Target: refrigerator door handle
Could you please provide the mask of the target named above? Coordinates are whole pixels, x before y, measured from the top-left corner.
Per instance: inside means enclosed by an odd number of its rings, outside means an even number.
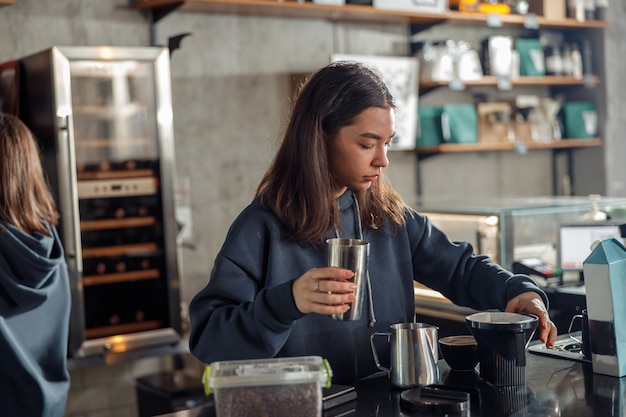
[[[74,258],[77,264],[78,270],[82,272],[82,266],[80,231],[80,219],[78,207],[78,197],[76,175],[74,168],[76,166],[75,162],[74,145],[70,127],[70,119],[68,114],[64,116],[57,116],[57,127],[58,145],[61,151],[59,155],[64,155],[67,159],[60,164],[58,173],[59,179],[60,196],[66,196],[60,203],[62,212],[69,213],[69,219],[62,222],[65,236],[64,248],[67,258]]]

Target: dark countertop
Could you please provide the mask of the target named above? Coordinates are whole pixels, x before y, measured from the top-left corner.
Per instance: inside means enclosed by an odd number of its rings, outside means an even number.
[[[526,386],[520,387],[513,393],[513,397],[519,400],[512,405],[503,406],[511,392],[486,387],[481,381],[478,372],[452,372],[443,361],[438,362],[441,372],[440,383],[449,385],[471,387],[472,401],[471,416],[506,417],[606,417],[626,415],[626,378],[617,378],[593,373],[591,364],[527,352]],[[358,400],[324,411],[324,417],[343,416],[407,417],[417,415],[400,408],[400,391],[390,387],[389,379],[385,376],[360,381],[357,385]],[[214,406],[210,403],[202,407],[168,414],[162,417],[216,417]]]

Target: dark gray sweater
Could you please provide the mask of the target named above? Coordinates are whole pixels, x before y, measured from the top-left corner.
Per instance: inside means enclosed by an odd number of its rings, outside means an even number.
[[[370,241],[369,270],[376,323],[373,327],[367,326],[372,319],[366,299],[360,320],[352,322],[340,321],[318,314],[302,314],[296,307],[292,292],[292,283],[309,269],[326,266],[325,250],[306,247],[282,238],[283,228],[273,213],[262,208],[257,198],[235,220],[217,257],[207,286],[196,295],[190,305],[191,324],[190,349],[197,358],[207,364],[215,361],[293,356],[319,355],[329,360],[334,373],[333,382],[352,382],[377,371],[370,346],[369,335],[375,331],[389,332],[389,324],[415,321],[414,279],[440,292],[456,304],[480,310],[504,308],[508,300],[525,291],[537,291],[548,303],[544,294],[528,276],[513,275],[483,256],[476,256],[468,243],[454,243],[425,217],[411,210],[405,225],[397,229],[390,224],[377,231],[363,230],[365,240]],[[341,237],[358,238],[358,220],[352,191],[347,191],[339,200],[342,223]],[[387,363],[388,351],[382,345],[381,363]]]

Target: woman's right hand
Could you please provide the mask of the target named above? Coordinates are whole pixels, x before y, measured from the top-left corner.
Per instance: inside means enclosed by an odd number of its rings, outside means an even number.
[[[324,267],[322,268],[310,269],[293,283],[292,292],[298,310],[305,314],[316,312],[315,313],[326,315],[341,314],[349,311],[349,304],[355,300],[356,285],[352,282],[346,281],[353,277],[354,273],[350,270],[334,267]]]

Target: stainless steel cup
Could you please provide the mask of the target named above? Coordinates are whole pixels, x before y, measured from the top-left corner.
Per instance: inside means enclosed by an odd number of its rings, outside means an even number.
[[[435,383],[439,380],[438,355],[438,327],[423,323],[398,323],[391,326],[391,333],[375,332],[370,337],[370,343],[376,366],[380,369],[389,373],[391,382],[395,387],[404,388],[422,386]],[[374,338],[381,335],[387,336],[390,345],[390,359],[391,363],[389,368],[385,367],[380,364],[377,351],[374,342]]]
[[[356,298],[346,313],[332,315],[333,319],[340,320],[357,320],[360,318],[363,304],[363,299],[367,290],[367,269],[369,249],[369,242],[356,239],[335,238],[327,240],[327,265],[333,267],[348,269],[354,272],[354,276],[350,280],[355,283],[357,287],[355,293]]]

